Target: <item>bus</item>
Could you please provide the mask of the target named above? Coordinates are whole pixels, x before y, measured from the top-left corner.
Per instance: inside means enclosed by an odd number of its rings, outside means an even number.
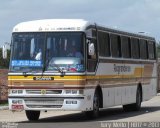
[[[122,105],[125,111],[132,110],[140,110],[142,102],[150,99],[157,94],[157,64],[155,46],[155,38],[147,35],[118,30],[103,26],[81,19],[45,19],[41,20],[29,21],[20,23],[13,28],[11,44],[11,54],[9,71],[8,76],[8,80],[9,94],[8,98],[9,104],[9,109],[13,111],[20,111],[24,110],[29,121],[30,120],[38,120],[41,111],[83,111],[88,117],[95,118],[99,116],[99,110],[114,106]]]

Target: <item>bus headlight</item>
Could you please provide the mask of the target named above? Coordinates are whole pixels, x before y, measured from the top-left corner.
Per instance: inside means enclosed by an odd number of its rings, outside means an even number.
[[[17,94],[18,92],[18,90],[11,90],[11,94]]]
[[[21,100],[12,100],[12,104],[22,104],[24,102]]]
[[[23,92],[23,90],[11,89],[10,90],[10,94],[22,94]]]
[[[65,94],[83,94],[83,90],[65,90]]]
[[[23,90],[18,90],[18,94],[22,94],[23,92]]]

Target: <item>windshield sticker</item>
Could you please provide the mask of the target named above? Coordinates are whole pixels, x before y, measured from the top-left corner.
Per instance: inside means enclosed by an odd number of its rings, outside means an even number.
[[[74,72],[77,71],[79,72],[84,71],[84,65],[80,64],[75,64],[77,65],[71,65],[69,68],[69,70]]]
[[[51,65],[48,67],[48,70],[56,70],[60,69],[64,71],[77,72],[83,72],[85,69],[83,64],[76,64],[68,65],[64,64],[54,65],[55,64]]]
[[[14,66],[24,66],[37,67],[41,67],[42,66],[42,62],[41,61],[27,60],[12,60],[12,61],[11,65]]]

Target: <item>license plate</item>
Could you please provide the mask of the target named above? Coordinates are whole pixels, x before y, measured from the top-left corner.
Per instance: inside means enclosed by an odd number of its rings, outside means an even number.
[[[23,110],[24,108],[24,106],[22,105],[12,105],[12,110]]]

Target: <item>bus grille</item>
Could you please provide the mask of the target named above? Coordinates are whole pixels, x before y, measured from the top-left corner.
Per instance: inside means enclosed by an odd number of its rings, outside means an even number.
[[[46,93],[44,94],[61,94],[62,92],[62,90],[46,90]],[[41,90],[26,90],[26,93],[29,94],[41,94]]]
[[[27,107],[32,108],[61,108],[63,106],[61,105],[40,105],[42,106],[38,105],[27,105]]]
[[[37,99],[31,100],[33,99],[29,100],[25,100],[25,103],[27,107],[32,108],[61,108],[63,104],[64,100],[63,98],[53,99],[55,98],[51,99],[47,100],[49,99]]]

